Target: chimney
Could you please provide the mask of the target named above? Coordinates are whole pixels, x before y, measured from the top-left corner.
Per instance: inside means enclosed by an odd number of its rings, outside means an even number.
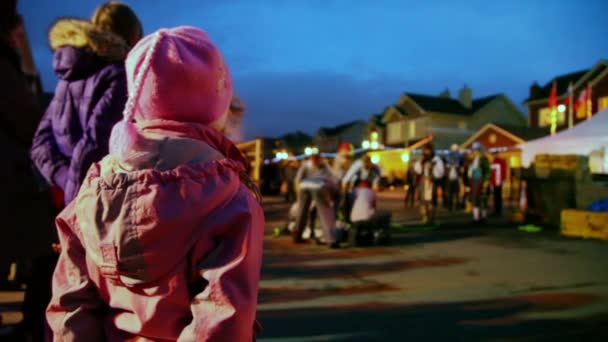
[[[439,94],[439,97],[442,98],[447,99],[451,99],[451,95],[448,88],[447,87],[444,91]]]
[[[529,97],[531,99],[535,99],[541,96],[541,88],[536,81],[530,86],[530,90]]]
[[[472,107],[472,89],[466,86],[466,83],[461,90],[459,92],[459,102],[466,108],[471,109]]]

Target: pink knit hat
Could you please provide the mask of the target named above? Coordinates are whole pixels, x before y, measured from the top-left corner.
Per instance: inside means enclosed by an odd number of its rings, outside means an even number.
[[[126,120],[133,120],[137,122],[158,119],[197,123],[205,125],[211,124],[227,113],[232,96],[232,80],[228,69],[220,52],[205,32],[193,27],[183,26],[170,29],[161,29],[145,37],[132,49],[127,58],[126,63],[129,97],[124,114]]]

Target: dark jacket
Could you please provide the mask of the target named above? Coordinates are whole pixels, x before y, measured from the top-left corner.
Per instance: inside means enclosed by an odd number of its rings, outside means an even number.
[[[8,45],[0,41],[0,149],[2,153],[2,166],[0,170],[0,264],[27,256],[32,257],[38,255],[42,248],[50,251],[50,241],[53,233],[51,216],[47,197],[38,187],[28,155],[33,135],[42,112],[38,97],[32,92],[20,67],[20,60],[15,50]]]
[[[122,117],[122,112],[127,98],[126,77],[123,62],[128,51],[126,44],[122,39],[112,33],[100,31],[88,22],[75,19],[61,19],[52,26],[49,35],[50,44],[55,51],[53,66],[59,79],[54,96],[36,132],[31,152],[31,157],[45,179],[52,185],[57,186],[64,190],[66,204],[70,202],[76,195],[89,167],[108,153],[108,146],[111,129]]]

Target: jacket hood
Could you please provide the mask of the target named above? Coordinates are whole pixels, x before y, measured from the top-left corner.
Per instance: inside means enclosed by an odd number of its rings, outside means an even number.
[[[175,134],[167,135],[166,131],[151,129],[143,131],[138,148],[138,159],[124,161],[112,155],[93,165],[76,200],[78,222],[81,238],[91,259],[102,271],[109,270],[106,276],[128,286],[152,282],[173,270],[185,256],[201,234],[207,234],[223,220],[227,220],[226,215],[218,215],[218,211],[236,196],[240,188],[244,168],[240,161],[233,160],[221,153],[212,141]]]
[[[76,79],[86,77],[108,63],[122,63],[125,59],[128,53],[128,47],[125,41],[120,37],[110,32],[100,30],[88,21],[70,18],[64,18],[57,21],[52,25],[49,34],[49,42],[52,49],[55,53],[53,67],[60,78],[65,79]]]

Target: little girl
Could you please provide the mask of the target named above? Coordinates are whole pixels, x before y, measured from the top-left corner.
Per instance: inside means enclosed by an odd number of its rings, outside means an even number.
[[[129,96],[122,121],[114,127],[110,141],[110,154],[91,167],[76,198],[56,220],[62,248],[53,283],[53,297],[46,313],[56,341],[92,340],[107,341],[249,341],[253,339],[262,251],[264,220],[262,208],[245,174],[246,162],[239,151],[222,133],[228,120],[232,89],[231,76],[220,52],[204,32],[191,26],[160,30],[142,39],[129,54],[126,63]]]

